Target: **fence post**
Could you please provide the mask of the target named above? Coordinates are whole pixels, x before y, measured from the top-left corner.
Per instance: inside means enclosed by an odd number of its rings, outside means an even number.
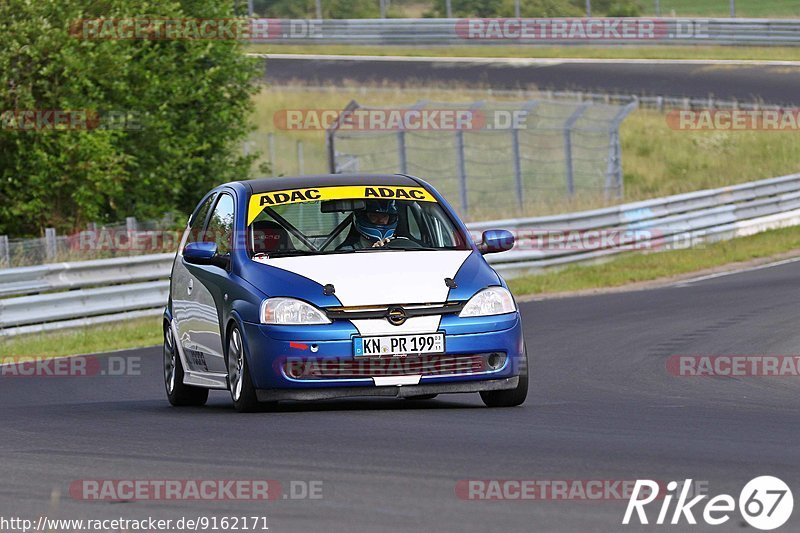
[[[398,150],[399,168],[401,173],[407,174],[407,158],[405,138],[405,130],[398,130]]]
[[[10,252],[8,236],[6,235],[0,235],[0,266],[10,267]]]
[[[55,228],[45,228],[45,255],[47,259],[54,259],[57,254],[57,237]]]
[[[137,231],[138,229],[138,222],[136,218],[134,217],[126,217],[126,230],[129,234]]]
[[[564,146],[565,152],[566,180],[567,190],[569,195],[573,195],[575,191],[574,180],[574,171],[572,157],[572,136],[571,138],[572,129],[581,115],[590,104],[587,102],[579,106],[566,121],[564,127]]]
[[[462,215],[466,216],[468,212],[468,191],[466,181],[466,171],[465,162],[464,143],[463,130],[459,129],[456,133],[456,158],[457,176],[459,181],[460,199]]]
[[[611,124],[609,151],[607,167],[605,179],[604,190],[607,197],[611,196],[610,191],[615,188],[617,197],[622,197],[623,193],[622,158],[619,130],[622,122],[627,115],[638,107],[638,101],[634,100],[617,113]]]
[[[268,143],[269,157],[271,173],[272,177],[276,177],[276,158],[275,139],[273,133],[268,133]]]
[[[298,175],[305,175],[304,168],[304,162],[303,143],[300,139],[297,142],[297,149],[298,171]]]
[[[523,196],[523,190],[521,168],[521,161],[519,141],[519,132],[516,126],[512,124],[511,135],[512,133],[512,145],[515,181],[519,209],[522,211],[524,207]]]

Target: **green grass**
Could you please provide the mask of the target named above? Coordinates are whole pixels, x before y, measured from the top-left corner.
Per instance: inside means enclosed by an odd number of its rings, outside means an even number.
[[[662,16],[693,17],[729,17],[730,12],[729,8],[730,2],[726,0],[660,0]],[[736,17],[763,18],[775,18],[796,17],[800,16],[800,4],[795,0],[736,0]],[[645,9],[643,16],[654,16],[655,2],[651,0],[643,0],[639,2]]]
[[[689,16],[729,17],[729,0],[660,0],[662,16],[691,17]],[[796,0],[736,0],[736,11],[738,17],[762,17],[766,18],[779,17],[793,17],[800,16],[800,6]],[[430,2],[392,2],[391,16],[406,17],[418,17],[430,9]],[[655,16],[655,0],[638,0],[639,5],[643,7],[643,16]]]
[[[423,57],[428,56],[457,57],[558,58],[621,59],[709,59],[732,60],[776,60],[787,61],[800,60],[800,49],[791,47],[685,46],[611,46],[605,47],[567,46],[501,45],[482,46],[476,45],[448,46],[441,47],[334,45],[297,45],[256,44],[248,46],[246,50],[253,53],[296,54],[362,55]]]
[[[19,357],[53,357],[78,354],[100,353],[115,350],[156,345],[162,343],[161,316],[102,325],[58,331],[30,334],[9,338],[0,338],[0,359]]]
[[[800,227],[791,227],[759,233],[755,235],[707,245],[706,247],[644,254],[626,254],[605,263],[583,266],[575,265],[556,271],[522,277],[509,280],[510,289],[518,296],[615,287],[631,283],[655,280],[699,271],[728,264],[769,257],[795,251],[800,253]]]

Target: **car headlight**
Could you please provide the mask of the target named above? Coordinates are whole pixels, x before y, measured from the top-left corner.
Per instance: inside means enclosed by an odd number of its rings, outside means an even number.
[[[263,301],[261,307],[260,319],[263,324],[284,325],[300,325],[329,324],[331,322],[321,310],[303,301],[291,298],[279,297],[274,298],[269,298]]]
[[[496,287],[490,287],[475,294],[466,304],[459,314],[460,317],[472,317],[497,315],[509,313],[516,311],[516,307],[512,295],[507,289],[498,286]]]

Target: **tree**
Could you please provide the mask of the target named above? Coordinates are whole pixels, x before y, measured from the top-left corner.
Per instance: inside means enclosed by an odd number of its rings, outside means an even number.
[[[247,178],[252,158],[241,155],[241,142],[252,129],[250,118],[260,61],[244,57],[238,40],[152,40],[84,39],[74,33],[75,22],[85,19],[144,19],[231,18],[233,5],[215,0],[158,1],[106,0],[92,4],[81,0],[0,1],[0,191],[0,234],[23,235],[39,234],[49,225],[66,232],[82,227],[89,221],[117,221],[129,216],[152,219],[172,210],[187,214],[206,191],[220,182]],[[20,129],[20,111],[65,110],[75,116],[77,111],[88,110],[88,126],[63,131]]]

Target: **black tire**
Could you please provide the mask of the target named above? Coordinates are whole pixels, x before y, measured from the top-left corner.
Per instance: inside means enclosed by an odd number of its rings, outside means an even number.
[[[430,400],[435,398],[439,395],[436,393],[432,393],[434,394],[428,394],[418,395],[406,397],[406,399],[411,400]]]
[[[248,360],[241,334],[239,327],[235,325],[231,328],[228,338],[227,360],[229,389],[235,409],[239,412],[255,412],[261,410],[264,406],[258,402],[256,391],[250,376]]]
[[[184,384],[184,371],[181,360],[177,352],[171,327],[165,323],[164,334],[163,362],[165,387],[168,399],[172,406],[202,406],[206,404],[210,390],[202,387],[195,387]]]
[[[517,387],[513,389],[493,391],[486,391],[480,392],[481,399],[487,407],[512,407],[521,405],[526,400],[528,389],[528,362],[527,349],[524,347],[524,359],[520,367],[519,381]]]

